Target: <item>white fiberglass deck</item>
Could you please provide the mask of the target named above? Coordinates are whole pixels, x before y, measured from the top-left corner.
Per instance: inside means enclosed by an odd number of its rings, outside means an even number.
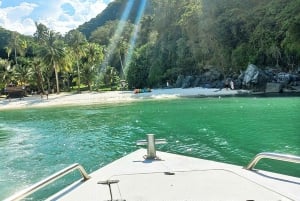
[[[119,180],[119,182],[111,185],[113,200],[140,201],[196,201],[200,200],[211,201],[221,200],[224,201],[228,200],[232,201],[237,200],[273,201],[294,200],[300,200],[300,178],[291,177],[262,171],[251,171],[243,169],[242,167],[205,160],[161,152],[156,153],[162,160],[144,160],[143,156],[146,154],[146,150],[140,149],[90,174],[91,178],[85,182],[79,182],[60,192],[47,200],[76,201],[99,201],[110,200],[110,193],[108,185],[96,184],[100,181],[113,180]]]

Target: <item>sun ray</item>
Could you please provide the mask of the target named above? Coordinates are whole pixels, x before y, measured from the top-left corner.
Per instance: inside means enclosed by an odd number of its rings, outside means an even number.
[[[115,32],[113,38],[112,36],[111,42],[108,47],[106,52],[104,60],[100,68],[100,71],[105,69],[107,65],[111,58],[111,56],[117,45],[120,40],[122,34],[127,21],[131,10],[133,6],[134,2],[134,0],[129,0],[124,10],[117,28]]]
[[[135,24],[133,33],[132,33],[129,45],[129,48],[126,55],[125,60],[125,67],[124,71],[126,72],[131,61],[132,56],[134,48],[135,48],[136,40],[138,36],[138,33],[140,29],[140,22],[144,14],[144,13],[146,6],[147,0],[141,0],[141,1],[137,15],[135,21],[134,25]]]

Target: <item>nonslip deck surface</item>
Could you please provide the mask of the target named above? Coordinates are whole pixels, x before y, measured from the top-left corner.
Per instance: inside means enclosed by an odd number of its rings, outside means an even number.
[[[112,181],[111,189],[113,200],[140,201],[191,201],[204,200],[208,201],[212,200],[248,200],[263,201],[268,200],[272,201],[295,200],[300,200],[300,179],[298,178],[261,171],[248,171],[239,166],[221,163],[162,152],[158,152],[158,156],[162,159],[157,161],[147,160],[143,160],[146,150],[140,149],[98,170],[91,174],[91,179],[83,183],[79,182],[60,192],[47,200],[74,201],[102,201],[111,199],[109,187],[104,181]]]

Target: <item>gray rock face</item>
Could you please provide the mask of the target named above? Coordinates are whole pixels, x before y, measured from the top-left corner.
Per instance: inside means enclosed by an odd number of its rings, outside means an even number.
[[[183,81],[181,88],[188,88],[192,86],[194,79],[194,77],[192,76],[186,76],[184,80]]]
[[[181,88],[183,83],[184,77],[183,75],[179,75],[177,78],[175,86],[177,88]]]
[[[281,83],[268,83],[266,84],[266,88],[265,92],[268,93],[278,93],[282,92],[282,87],[283,87]]]
[[[256,83],[257,81],[258,76],[259,74],[259,70],[255,65],[251,64],[247,66],[247,68],[245,72],[244,71],[243,85],[250,85],[250,83]]]
[[[277,77],[277,81],[278,83],[282,83],[286,84],[289,83],[292,79],[292,75],[288,73],[285,73],[282,72],[278,73]]]
[[[268,78],[266,74],[260,69],[256,66],[252,64],[249,64],[244,74],[243,83],[244,86],[249,87],[254,85],[259,88],[264,87],[266,83],[268,80]]]
[[[208,71],[203,74],[203,80],[205,80],[207,82],[211,82],[215,81],[220,80],[222,75],[221,72],[215,69],[212,69]]]
[[[234,89],[251,89],[255,91],[263,91],[271,93],[277,93],[282,92],[286,89],[293,90],[292,87],[300,86],[300,74],[296,72],[292,73],[279,72],[277,68],[273,68],[269,67],[263,70],[252,64],[249,64],[246,71],[241,71],[239,76],[237,73],[226,74],[226,76],[217,68],[212,67],[205,69],[205,72],[197,75],[189,75],[185,76],[183,75],[179,75],[175,84],[174,87],[181,88],[199,87],[210,88],[217,88],[221,89],[225,87],[225,82],[233,81],[234,85]]]

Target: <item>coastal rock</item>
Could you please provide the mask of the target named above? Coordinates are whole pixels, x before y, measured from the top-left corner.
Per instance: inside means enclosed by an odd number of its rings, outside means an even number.
[[[268,76],[260,69],[256,66],[252,64],[249,64],[244,74],[243,83],[243,85],[247,87],[247,88],[252,87],[254,87],[258,89],[263,88],[264,88],[268,80]]]
[[[172,87],[181,88],[201,87],[206,88],[217,88],[221,89],[225,87],[226,80],[233,81],[234,85],[234,89],[250,89],[250,90],[263,92],[272,93],[284,92],[284,90],[295,91],[293,87],[300,86],[300,75],[297,71],[293,73],[291,72],[288,73],[280,71],[280,69],[273,67],[267,67],[263,70],[252,64],[249,64],[246,71],[240,71],[240,75],[236,72],[231,72],[226,74],[226,78],[224,78],[222,71],[212,66],[208,68],[203,69],[202,73],[197,75],[190,75],[186,76],[182,75],[179,75],[176,81],[176,84]]]
[[[214,68],[210,68],[212,69],[207,69],[207,71],[202,74],[203,75],[198,76],[197,81],[197,86],[200,86],[206,88],[211,88],[220,86],[220,83],[222,79],[222,73],[218,70]]]
[[[183,75],[179,75],[177,78],[175,85],[176,88],[180,88],[181,87],[183,83],[184,77]]]
[[[214,69],[210,69],[210,70],[204,73],[203,76],[204,80],[207,82],[214,82],[212,81],[220,80],[221,78],[221,74],[222,76],[221,72],[217,71],[219,70]]]
[[[192,85],[192,87],[199,87],[200,85],[199,86],[200,81],[200,77],[196,77]]]
[[[288,73],[280,72],[279,74],[278,72],[277,78],[277,82],[280,83],[288,84],[292,79],[292,75]]]
[[[181,88],[187,88],[191,87],[194,80],[194,77],[192,76],[186,76],[183,81]]]
[[[278,93],[282,92],[283,88],[282,84],[280,83],[267,83],[266,86],[266,88],[265,92],[268,93]]]
[[[242,89],[242,80],[240,79],[235,79],[237,80],[233,80],[234,84],[234,88],[237,89]]]

